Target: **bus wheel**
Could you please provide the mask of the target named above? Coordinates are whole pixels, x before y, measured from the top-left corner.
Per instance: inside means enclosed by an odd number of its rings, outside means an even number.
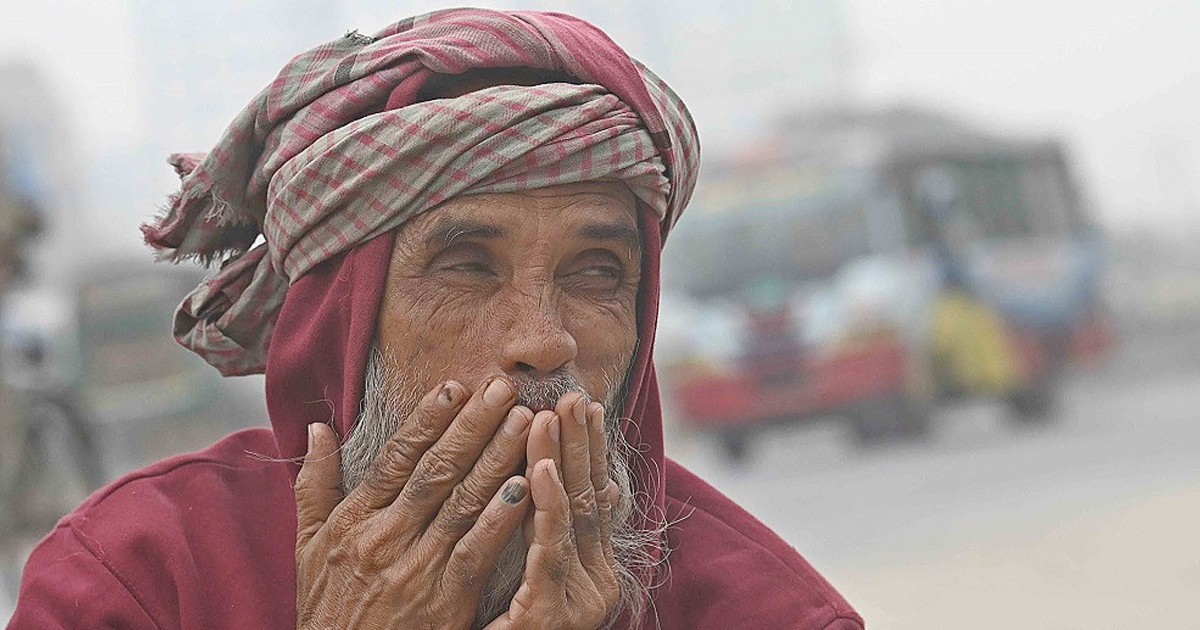
[[[896,440],[925,440],[930,436],[932,425],[932,411],[929,405],[916,402],[902,396],[893,396],[866,402],[859,407],[853,418],[853,425],[855,442],[860,446],[870,447]]]
[[[1023,425],[1037,425],[1048,424],[1057,418],[1058,390],[1057,379],[1050,377],[1043,377],[1029,387],[1017,391],[1010,395],[1008,401],[1012,418],[1016,422]]]
[[[747,463],[751,454],[752,437],[749,431],[741,430],[726,430],[721,432],[718,437],[722,452],[728,462],[741,466]]]

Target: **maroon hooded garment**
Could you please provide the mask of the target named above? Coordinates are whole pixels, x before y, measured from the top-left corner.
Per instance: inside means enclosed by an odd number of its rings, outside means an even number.
[[[125,476],[94,494],[56,526],[34,551],[26,567],[12,629],[96,628],[147,629],[283,629],[295,627],[294,547],[296,526],[292,483],[299,466],[272,460],[303,455],[307,423],[331,420],[343,438],[350,429],[362,397],[364,367],[373,338],[394,236],[388,232],[317,266],[292,284],[277,320],[267,359],[267,399],[272,428],[242,430],[199,452],[171,458]],[[629,442],[644,453],[646,464],[635,472],[658,512],[674,523],[668,531],[669,566],[659,577],[645,628],[684,629],[785,628],[847,630],[863,628],[861,618],[797,552],[744,510],[663,454],[662,427],[658,390],[651,358],[659,294],[660,226],[651,212],[641,212],[644,264],[639,299],[639,346],[631,371],[625,414],[634,421],[624,427]],[[617,77],[618,85],[600,82],[625,98],[648,103],[635,84]],[[596,43],[570,30],[583,54]]]

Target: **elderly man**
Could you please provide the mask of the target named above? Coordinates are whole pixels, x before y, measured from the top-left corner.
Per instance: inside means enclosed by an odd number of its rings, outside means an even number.
[[[675,93],[592,26],[565,15],[454,9],[403,21],[370,38],[354,33],[295,58],[242,114],[207,156],[175,156],[184,183],[165,217],[146,229],[148,241],[172,258],[222,259],[221,271],[184,301],[175,320],[176,337],[227,375],[265,372],[271,427],[235,433],[204,451],[161,462],[109,485],[61,522],[30,558],[12,628],[830,628],[862,628],[860,617],[795,551],[736,505],[663,455],[660,409],[652,361],[661,244],[690,197],[698,162],[695,128]]]

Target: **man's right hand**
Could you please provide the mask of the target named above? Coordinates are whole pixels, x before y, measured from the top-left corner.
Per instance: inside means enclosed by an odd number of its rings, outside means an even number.
[[[295,485],[298,527],[296,546],[297,596],[297,628],[468,628],[488,574],[527,513],[529,481],[521,476],[510,476],[522,463],[533,412],[515,404],[514,387],[504,378],[495,378],[471,395],[462,385],[449,381],[426,395],[384,448],[361,485],[343,498],[340,488],[340,447],[332,428],[323,424],[309,425],[309,448]]]

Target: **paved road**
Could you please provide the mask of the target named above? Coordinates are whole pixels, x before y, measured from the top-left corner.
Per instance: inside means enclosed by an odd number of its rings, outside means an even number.
[[[1011,426],[1002,407],[986,404],[961,405],[940,414],[936,438],[931,443],[867,452],[853,450],[837,426],[803,428],[771,434],[753,465],[741,470],[727,468],[711,443],[684,439],[671,448],[672,454],[740,502],[783,535],[828,576],[866,617],[872,629],[939,628],[1200,628],[1193,602],[1200,591],[1200,436],[1200,327],[1186,334],[1146,335],[1133,340],[1107,368],[1076,376],[1067,389],[1062,413],[1056,425],[1039,430]]]

